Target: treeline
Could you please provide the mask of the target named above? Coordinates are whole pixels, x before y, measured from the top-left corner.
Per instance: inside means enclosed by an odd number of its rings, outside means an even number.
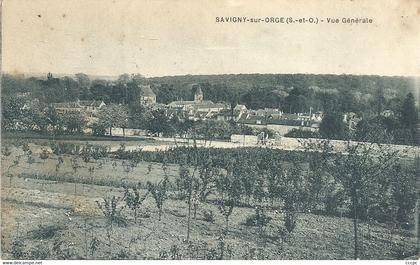
[[[268,129],[260,130],[233,122],[219,121],[214,120],[194,121],[187,119],[182,119],[176,115],[168,116],[164,109],[151,110],[141,105],[130,104],[126,105],[109,104],[102,107],[98,112],[95,121],[89,123],[85,115],[77,111],[62,113],[57,112],[55,108],[39,101],[35,101],[28,103],[25,98],[17,97],[6,97],[2,99],[2,130],[8,131],[33,132],[45,135],[80,135],[85,133],[86,129],[90,129],[92,134],[96,136],[112,135],[112,128],[122,128],[124,134],[126,128],[132,128],[145,130],[151,134],[168,137],[182,137],[209,140],[210,141],[217,139],[230,139],[231,134],[237,134],[256,135],[262,131],[268,133]]]
[[[72,101],[80,99],[102,100],[106,103],[126,104],[137,103],[140,92],[138,85],[150,84],[157,97],[157,101],[165,104],[177,100],[192,100],[194,92],[189,85],[196,83],[201,85],[205,99],[211,100],[215,102],[225,102],[233,104],[245,104],[248,108],[255,109],[269,107],[279,108],[286,112],[294,113],[301,112],[309,112],[310,107],[314,111],[321,110],[325,111],[338,107],[342,111],[365,112],[377,112],[386,109],[394,109],[408,92],[414,91],[414,78],[402,77],[362,76],[344,75],[280,74],[250,74],[228,75],[195,75],[147,78],[140,75],[121,75],[116,81],[98,80],[91,80],[86,74],[77,74],[73,77],[54,78],[51,74],[47,79],[27,78],[4,74],[2,80],[2,93],[6,96],[18,93],[30,92],[33,98],[37,98],[46,103]]]
[[[289,133],[289,136],[301,138],[305,138],[309,135],[326,139],[352,139],[357,141],[393,144],[416,145],[420,144],[420,140],[418,127],[419,119],[418,109],[415,104],[414,94],[408,93],[402,102],[395,107],[395,112],[393,111],[387,115],[380,112],[374,115],[368,116],[368,115],[351,118],[347,117],[347,123],[343,119],[344,113],[338,110],[331,110],[326,113],[320,125],[319,133],[311,133],[296,131]]]
[[[118,116],[113,120],[107,119],[97,126],[97,134],[104,134],[104,129],[113,127],[150,129],[152,133],[174,134],[172,126],[152,121],[153,117],[160,121],[166,120],[159,112],[152,113],[138,102],[141,90],[138,86],[149,84],[157,97],[157,102],[166,104],[176,100],[192,100],[193,94],[192,83],[199,83],[207,100],[229,102],[233,108],[236,104],[245,104],[248,108],[255,109],[271,107],[280,109],[288,113],[310,112],[322,111],[326,113],[319,136],[323,138],[363,140],[402,144],[418,144],[418,109],[415,97],[409,91],[415,90],[414,79],[406,77],[357,76],[347,75],[306,75],[302,74],[290,75],[270,74],[187,76],[148,78],[138,75],[121,75],[116,81],[92,80],[86,74],[76,74],[74,78],[67,77],[55,78],[50,73],[46,79],[26,78],[5,74],[2,80],[2,109],[3,120],[7,122],[16,118],[20,113],[27,112],[22,117],[21,124],[33,124],[26,127],[45,127],[45,120],[39,110],[53,102],[74,101],[78,99],[102,100],[108,105],[123,105],[124,111],[108,111],[109,116]],[[60,128],[69,128],[68,133],[80,132],[83,126],[75,126],[74,121],[83,122],[77,114],[72,114],[70,119],[63,118]],[[352,111],[361,120],[355,129],[349,131],[349,126],[343,123],[342,115]],[[294,132],[290,136],[305,137],[308,133]],[[29,92],[25,103],[21,94]],[[183,126],[178,126],[176,130],[182,132]],[[24,105],[29,101],[33,102],[30,107]],[[383,131],[380,135],[375,135],[375,131]],[[384,111],[388,111],[389,115],[383,115]],[[55,123],[47,119],[54,127]]]

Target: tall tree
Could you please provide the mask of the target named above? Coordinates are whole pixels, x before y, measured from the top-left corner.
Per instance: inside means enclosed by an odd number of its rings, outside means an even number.
[[[345,137],[345,131],[346,133],[345,125],[342,119],[342,113],[333,112],[331,113],[326,113],[326,114],[321,123],[319,131],[322,137],[330,139],[341,139]]]
[[[401,107],[401,113],[400,120],[402,127],[409,129],[414,129],[418,126],[417,125],[419,119],[417,109],[416,111],[415,100],[413,95],[410,91],[410,93],[408,93]]]
[[[406,143],[412,144],[416,144],[420,140],[418,134],[417,130],[417,126],[419,121],[419,115],[415,105],[415,101],[414,97],[412,93],[408,93],[401,107],[400,112],[400,121],[402,129],[400,133],[402,137],[397,138],[404,138],[409,137],[408,142],[406,138]]]
[[[123,128],[123,129],[127,127],[128,119],[128,112],[125,106],[121,105],[111,104],[109,105],[104,106],[106,107],[101,108],[98,114],[98,123],[99,123],[105,127],[109,128],[109,133],[111,137],[112,135],[112,128],[118,127]]]

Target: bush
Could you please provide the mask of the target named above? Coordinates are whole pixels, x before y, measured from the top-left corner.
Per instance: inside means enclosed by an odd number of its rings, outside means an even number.
[[[209,210],[204,210],[203,213],[203,220],[210,223],[214,223],[215,222],[214,215],[213,211]]]
[[[54,237],[57,233],[58,232],[64,228],[60,226],[55,224],[51,224],[53,225],[39,225],[37,229],[30,231],[29,233],[33,239],[49,239]]]
[[[337,215],[338,213],[338,208],[340,208],[342,207],[344,203],[345,197],[344,191],[340,190],[336,191],[331,190],[325,197],[325,210],[326,214],[331,215]]]
[[[264,214],[256,213],[249,216],[247,217],[244,223],[247,226],[264,226],[268,224],[271,220],[272,218]]]
[[[319,133],[317,132],[310,131],[306,130],[296,129],[292,129],[291,131],[286,134],[285,133],[285,137],[299,138],[321,138]]]
[[[54,154],[59,155],[66,154],[70,154],[75,155],[73,154],[78,154],[80,149],[80,146],[72,143],[58,142],[52,142],[50,145],[52,150]]]
[[[285,222],[285,226],[288,232],[290,233],[294,230],[296,226],[297,218],[296,213],[291,211],[287,211],[286,214],[284,222]]]
[[[19,238],[15,238],[17,239],[14,239],[11,245],[11,252],[13,259],[23,259],[25,258],[25,254],[24,250],[25,246],[23,239]]]
[[[105,136],[107,128],[103,125],[105,124],[99,123],[94,123],[94,125],[93,123],[91,127],[92,131],[92,134],[95,136]]]
[[[49,259],[51,255],[49,248],[47,248],[46,244],[40,244],[35,246],[30,250],[29,259],[44,260]]]

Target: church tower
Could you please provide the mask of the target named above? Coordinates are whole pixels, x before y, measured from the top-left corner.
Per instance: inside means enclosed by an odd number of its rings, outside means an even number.
[[[195,102],[202,102],[203,100],[203,93],[200,86],[199,85],[195,92],[194,99]]]

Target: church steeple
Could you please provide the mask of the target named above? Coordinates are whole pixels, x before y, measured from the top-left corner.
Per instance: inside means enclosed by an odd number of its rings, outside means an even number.
[[[194,101],[198,102],[202,102],[203,100],[203,93],[200,86],[199,85],[195,92],[194,97]]]

